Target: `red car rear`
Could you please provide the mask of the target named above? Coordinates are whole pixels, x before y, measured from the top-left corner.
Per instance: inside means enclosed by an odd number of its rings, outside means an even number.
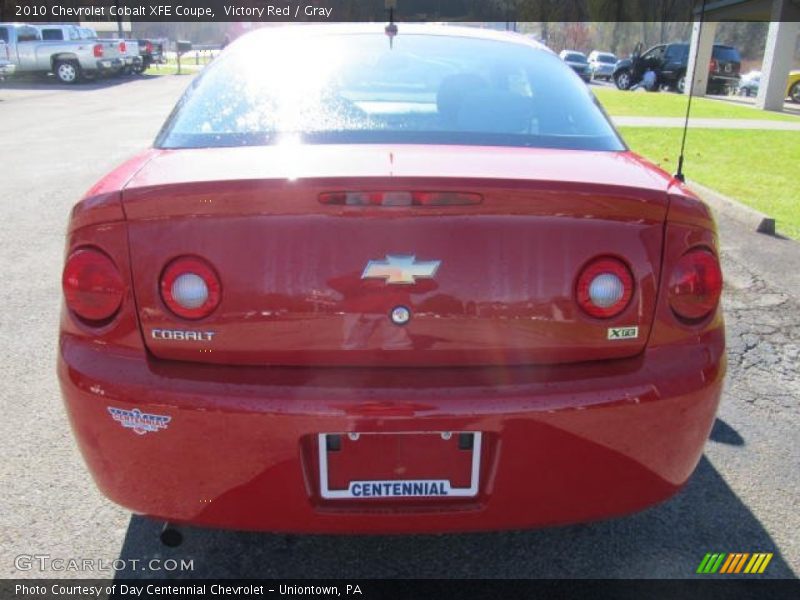
[[[234,43],[191,85],[150,150],[127,162],[98,183],[74,209],[68,233],[58,373],[75,435],[98,485],[109,498],[139,513],[171,521],[233,528],[317,532],[406,532],[516,528],[595,519],[637,510],[671,496],[685,483],[698,462],[717,409],[725,366],[716,234],[708,209],[679,182],[627,150],[581,80],[551,52],[520,37],[468,29],[402,25],[391,46],[380,25],[261,30]]]

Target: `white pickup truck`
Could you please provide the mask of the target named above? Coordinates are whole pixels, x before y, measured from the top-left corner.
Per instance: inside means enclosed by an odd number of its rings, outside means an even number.
[[[37,26],[17,23],[0,23],[0,40],[6,43],[7,58],[15,67],[15,74],[52,72],[62,83],[74,83],[85,77],[90,78],[99,74],[111,74],[121,71],[125,66],[125,60],[120,54],[118,40],[97,40],[81,39],[77,30],[65,40],[44,40],[41,32]]]
[[[127,74],[143,72],[143,60],[140,54],[140,49],[138,40],[128,39],[99,39],[95,30],[87,27],[76,27],[72,25],[48,25],[40,27],[44,36],[45,28],[52,30],[55,28],[73,28],[78,29],[80,38],[104,43],[109,42],[117,44],[120,56],[124,60],[123,68],[123,72]]]
[[[0,40],[0,81],[2,81],[14,74],[16,67],[9,59],[9,53],[8,46],[4,41]]]

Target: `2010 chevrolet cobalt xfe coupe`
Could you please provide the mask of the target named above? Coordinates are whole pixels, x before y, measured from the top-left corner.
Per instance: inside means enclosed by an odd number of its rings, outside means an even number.
[[[242,529],[303,532],[432,532],[534,527],[623,515],[668,498],[686,482],[698,462],[717,409],[725,367],[720,271],[715,227],[707,207],[676,179],[629,151],[583,83],[554,53],[520,36],[451,27],[402,25],[389,37],[381,24],[258,30],[239,39],[193,81],[150,148],[103,178],[72,210],[66,245],[58,375],[74,433],[96,483],[109,498],[133,511],[166,521]]]

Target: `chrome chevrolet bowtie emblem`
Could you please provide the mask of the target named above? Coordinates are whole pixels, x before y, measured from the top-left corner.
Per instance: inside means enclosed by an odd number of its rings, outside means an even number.
[[[362,279],[370,279],[375,278],[384,279],[387,284],[416,284],[416,278],[433,278],[442,261],[416,261],[415,256],[387,255],[385,260],[369,261],[362,275]]]

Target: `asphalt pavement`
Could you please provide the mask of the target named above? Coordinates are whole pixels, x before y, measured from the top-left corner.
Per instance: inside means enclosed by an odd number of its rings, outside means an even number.
[[[764,577],[794,577],[800,568],[798,490],[800,486],[800,383],[797,376],[800,352],[800,290],[781,273],[800,264],[800,243],[754,233],[724,215],[719,215],[726,288],[724,300],[728,327],[729,371],[722,406],[704,456],[686,489],[667,502],[634,515],[603,522],[539,530],[457,535],[387,536],[291,536],[189,528],[182,546],[171,550],[158,543],[159,524],[114,506],[96,490],[75,446],[58,392],[55,365],[64,234],[70,208],[97,179],[128,156],[149,145],[190,76],[162,76],[67,87],[37,82],[0,85],[0,203],[2,207],[0,261],[2,268],[0,332],[3,344],[0,437],[4,443],[1,463],[0,562],[3,577],[112,577],[113,569],[92,572],[43,570],[25,556],[126,561],[120,575],[132,577],[184,576],[203,577],[678,577],[692,577],[705,552],[775,552]],[[193,569],[173,572],[141,570],[141,562],[151,558],[192,560]]]

